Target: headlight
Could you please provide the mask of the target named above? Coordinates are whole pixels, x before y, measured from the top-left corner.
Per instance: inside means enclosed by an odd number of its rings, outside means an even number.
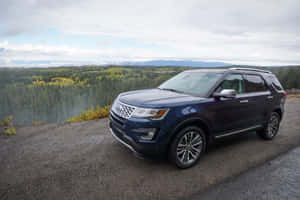
[[[164,118],[168,112],[170,110],[166,108],[160,109],[146,108],[142,108],[136,107],[132,115],[132,117],[141,118],[150,118],[155,120],[159,120]]]
[[[116,98],[113,103],[111,107],[111,110],[115,112],[116,113],[117,113],[116,106],[117,106],[117,102],[116,104],[118,98]]]

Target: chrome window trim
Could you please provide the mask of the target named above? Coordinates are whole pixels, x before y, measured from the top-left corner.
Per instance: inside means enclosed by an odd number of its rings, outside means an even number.
[[[271,71],[258,69],[252,68],[228,68],[231,70],[242,70],[247,71],[260,72],[272,74],[272,72]]]

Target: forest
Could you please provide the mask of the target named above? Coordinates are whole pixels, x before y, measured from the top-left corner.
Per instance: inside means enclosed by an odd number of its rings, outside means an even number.
[[[115,97],[121,92],[140,89],[157,87],[161,83],[169,78],[182,71],[191,68],[187,67],[171,67],[135,66],[89,66],[73,67],[42,68],[0,68],[0,119],[12,115],[15,123],[24,124],[32,124],[32,122],[38,122],[53,123],[62,122],[74,116],[79,115],[82,111],[90,108],[99,106],[104,107],[110,105]],[[300,88],[300,66],[292,66],[290,67],[277,67],[263,68],[271,71],[276,74],[285,89]]]

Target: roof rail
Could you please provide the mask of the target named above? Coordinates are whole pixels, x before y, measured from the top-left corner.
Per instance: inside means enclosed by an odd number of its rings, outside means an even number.
[[[271,72],[266,70],[262,70],[253,68],[229,68],[232,70],[239,70],[254,71],[266,73],[273,73]]]

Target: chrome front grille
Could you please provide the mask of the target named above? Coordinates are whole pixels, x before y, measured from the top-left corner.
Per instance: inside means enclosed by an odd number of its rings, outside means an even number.
[[[117,100],[116,100],[113,105],[112,109],[114,113],[121,117],[126,119],[130,118],[135,109],[135,107],[134,106],[130,106],[126,104],[122,103]]]

